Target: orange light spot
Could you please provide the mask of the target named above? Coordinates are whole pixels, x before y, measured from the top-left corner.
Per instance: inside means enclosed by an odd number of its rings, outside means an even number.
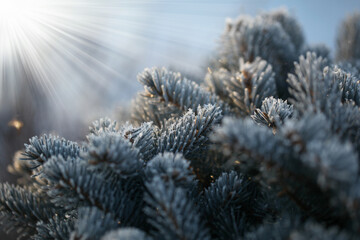
[[[11,120],[8,124],[8,126],[13,127],[18,130],[19,130],[24,126],[23,122],[20,121],[16,119]]]

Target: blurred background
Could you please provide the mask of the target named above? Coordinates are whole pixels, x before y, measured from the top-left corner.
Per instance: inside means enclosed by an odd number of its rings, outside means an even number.
[[[335,36],[340,22],[347,15],[360,9],[359,0],[319,0],[315,1],[305,0],[282,1],[278,0],[199,0],[195,1],[189,0],[47,0],[0,0],[0,181],[12,180],[6,169],[15,151],[20,150],[31,136],[46,133],[53,133],[74,141],[81,141],[90,123],[102,116],[122,118],[123,109],[129,106],[132,98],[141,88],[135,76],[146,67],[159,66],[166,66],[198,81],[202,80],[207,70],[207,61],[215,52],[227,18],[234,18],[241,14],[255,15],[260,12],[286,7],[290,13],[296,17],[303,28],[307,43],[325,43],[332,51],[335,46]]]

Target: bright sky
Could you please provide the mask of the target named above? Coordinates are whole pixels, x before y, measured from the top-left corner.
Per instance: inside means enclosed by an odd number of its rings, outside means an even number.
[[[217,1],[213,0],[202,0],[198,1],[154,1],[153,6],[143,6],[144,16],[138,21],[144,20],[149,28],[144,30],[149,33],[148,37],[151,38],[147,42],[149,49],[145,53],[145,57],[143,62],[149,65],[167,64],[182,64],[185,68],[194,69],[202,64],[199,61],[215,49],[220,35],[223,31],[225,19],[228,17],[233,18],[240,14],[246,14],[255,15],[260,12],[282,7],[286,7],[298,20],[303,28],[307,42],[312,43],[324,43],[332,49],[335,47],[335,35],[340,22],[346,15],[355,11],[360,11],[360,2],[357,0],[291,0],[242,0],[238,1],[228,0]]]
[[[121,100],[128,99],[128,95],[142,88],[136,81],[136,75],[146,67],[159,66],[174,66],[178,69],[188,72],[197,72],[201,74],[203,70],[207,69],[206,60],[216,49],[220,36],[223,31],[226,17],[234,18],[241,14],[255,15],[260,12],[285,7],[297,18],[304,31],[305,38],[308,43],[324,43],[334,51],[336,33],[340,22],[346,15],[355,11],[360,11],[360,0],[354,0],[236,0],[181,0],[164,0],[152,1],[135,0],[125,3],[123,15],[119,17],[127,21],[115,23],[121,25],[119,30],[129,33],[123,38],[119,39],[118,35],[110,35],[104,40],[124,46],[129,50],[128,55],[129,59],[120,60],[117,56],[108,59],[111,65],[117,65],[121,68],[122,64],[128,65],[129,73],[123,72],[128,82],[127,87],[131,81],[131,90],[124,91],[124,86],[120,85],[120,89],[113,88],[115,98],[122,96]],[[122,90],[124,94],[117,94]]]

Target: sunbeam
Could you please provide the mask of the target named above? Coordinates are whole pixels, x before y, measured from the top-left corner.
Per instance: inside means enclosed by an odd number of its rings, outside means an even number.
[[[117,101],[127,99],[135,92],[134,81],[129,81],[129,76],[135,80],[136,73],[145,67],[157,64],[166,64],[193,69],[200,69],[202,65],[193,63],[202,55],[191,57],[192,61],[185,60],[191,52],[201,50],[205,53],[214,46],[215,41],[204,41],[205,36],[209,33],[213,36],[217,36],[221,31],[214,28],[208,28],[198,31],[198,25],[206,26],[208,22],[217,17],[221,27],[223,23],[221,7],[225,9],[226,5],[212,2],[206,4],[217,11],[208,11],[196,12],[190,8],[201,9],[204,3],[194,4],[189,2],[185,4],[171,1],[156,1],[92,0],[0,0],[0,101],[15,105],[19,105],[23,99],[19,98],[19,92],[26,91],[28,95],[41,95],[47,97],[46,101],[50,100],[57,105],[52,105],[54,109],[60,107],[69,112],[76,112],[80,109],[84,109],[84,105],[91,106],[101,103],[114,102],[115,95]],[[188,10],[182,9],[191,6]]]
[[[59,92],[64,86],[69,93],[81,85],[81,81],[85,80],[94,88],[105,87],[110,74],[115,79],[118,73],[96,58],[96,55],[109,50],[98,43],[97,37],[105,31],[107,22],[113,16],[104,14],[103,3],[101,6],[91,1],[37,0],[14,0],[10,1],[0,0],[0,91],[1,95],[7,99],[14,100],[17,89],[22,84],[35,88],[40,88],[48,95],[60,99]]]

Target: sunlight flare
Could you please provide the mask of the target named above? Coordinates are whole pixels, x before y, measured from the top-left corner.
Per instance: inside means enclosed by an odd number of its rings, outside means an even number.
[[[0,0],[0,100],[15,98],[18,88],[22,87],[35,93],[41,92],[59,100],[60,93],[63,89],[69,94],[84,86],[83,82],[90,83],[93,87],[106,86],[108,78],[118,78],[118,73],[99,60],[96,56],[108,50],[103,46],[97,37],[107,31],[107,23],[112,16],[111,14],[105,15],[102,7],[98,6],[96,1],[85,1],[79,0],[75,1],[61,0]]]

